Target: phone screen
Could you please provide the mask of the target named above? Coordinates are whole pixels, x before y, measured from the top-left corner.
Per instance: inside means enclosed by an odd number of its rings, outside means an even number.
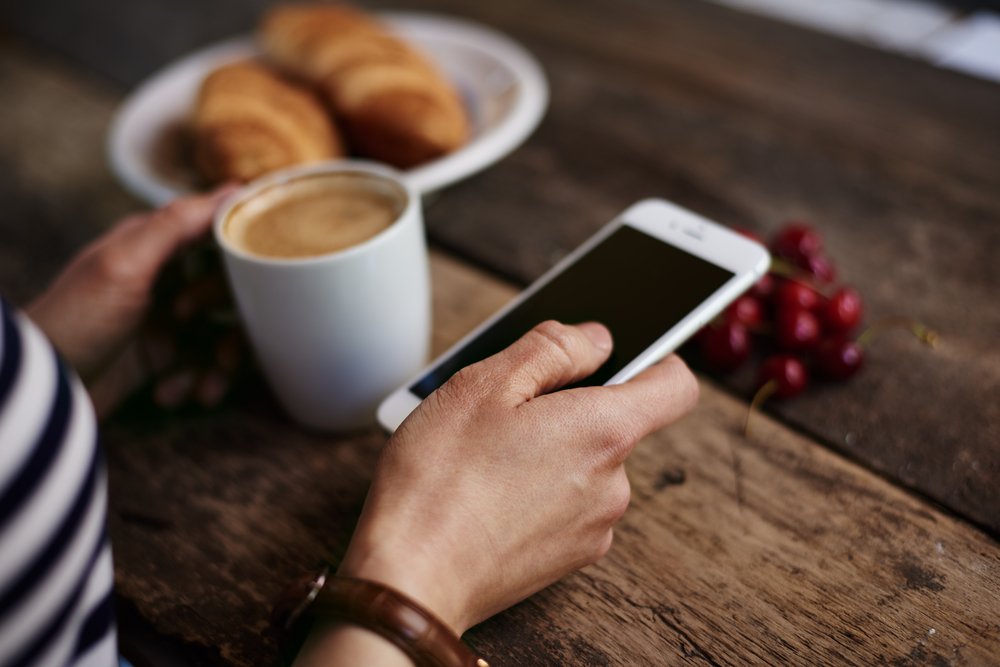
[[[443,384],[457,371],[503,350],[540,322],[552,319],[568,324],[595,321],[603,323],[612,333],[615,345],[611,356],[594,374],[571,386],[595,386],[604,384],[734,276],[731,272],[627,225],[623,225],[569,267],[410,387],[410,391],[423,399]]]

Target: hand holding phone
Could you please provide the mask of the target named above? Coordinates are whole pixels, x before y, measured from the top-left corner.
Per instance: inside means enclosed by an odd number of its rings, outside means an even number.
[[[386,398],[378,410],[379,422],[391,433],[420,402],[462,368],[502,351],[537,324],[550,319],[566,323],[597,321],[610,328],[615,346],[610,358],[589,377],[570,386],[621,384],[669,354],[765,274],[771,261],[766,248],[724,227],[666,201],[651,199],[633,205],[535,282],[517,298],[431,364],[418,377]]]
[[[610,387],[579,387],[571,391],[552,391],[589,375],[607,360],[612,342],[608,330],[599,324],[565,325],[548,320],[501,352],[468,368],[424,401],[385,444],[356,530],[339,573],[386,583],[417,599],[439,615],[458,633],[569,573],[600,558],[612,544],[612,526],[629,506],[630,486],[623,464],[641,438],[676,421],[694,407],[698,394],[698,382],[678,357],[670,357],[623,384]]]

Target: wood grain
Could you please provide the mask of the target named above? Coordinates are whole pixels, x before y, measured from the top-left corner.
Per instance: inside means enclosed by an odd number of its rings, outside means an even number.
[[[986,84],[806,33],[688,2],[636,3],[594,28],[600,7],[584,2],[564,25],[546,26],[559,4],[478,4],[464,9],[515,33],[543,58],[556,91],[551,117],[529,144],[489,172],[445,194],[427,212],[436,236],[456,248],[463,237],[480,259],[525,280],[650,187],[726,221],[744,220],[765,229],[786,215],[834,213],[828,235],[844,271],[884,308],[896,298],[956,321],[943,351],[931,357],[901,339],[889,339],[859,380],[794,404],[825,412],[836,440],[853,428],[858,460],[934,496],[980,520],[995,511],[996,373],[993,308],[976,309],[995,283],[995,171],[980,170],[995,154],[989,127],[976,148],[977,118],[994,108]],[[1000,546],[959,518],[783,425],[763,418],[750,442],[736,435],[746,404],[704,377],[698,410],[676,426],[641,442],[627,465],[634,495],[607,558],[472,630],[466,637],[496,665],[742,664],[995,665],[1000,651]],[[165,415],[134,407],[119,414],[105,431],[111,481],[111,529],[119,590],[133,611],[175,642],[195,665],[271,664],[275,646],[265,633],[267,605],[286,581],[325,555],[343,553],[384,437],[374,430],[339,439],[299,431],[287,422],[258,378],[221,412]],[[5,42],[0,45],[0,289],[21,304],[38,292],[68,255],[122,213],[137,207],[101,168],[103,130],[119,95],[62,64]],[[438,253],[434,256],[436,349],[441,349],[512,296],[515,288]],[[841,96],[840,104],[887,111],[875,128],[836,124],[837,114],[806,102],[829,84],[860,76],[865,94]],[[657,58],[651,70],[614,55],[644,45]],[[896,133],[890,116],[911,107],[920,122]],[[733,69],[708,76],[705,48]],[[642,38],[629,45],[628,23],[648,23]],[[788,417],[808,431],[827,433],[797,412]],[[923,153],[942,161],[937,185]],[[969,172],[950,150],[971,152]],[[677,50],[653,42],[658,30]],[[495,242],[504,253],[484,253]]]
[[[124,193],[104,166],[104,133],[121,95],[77,69],[70,68],[50,56],[23,47],[0,33],[0,214],[0,288],[5,298],[22,306],[38,295],[78,248],[109,226],[116,219],[141,207]]]
[[[762,665],[781,664],[987,665],[1000,650],[1000,545],[975,529],[768,418],[757,420],[751,441],[738,435],[747,406],[702,378],[702,397],[693,415],[641,442],[626,465],[633,489],[632,505],[616,528],[616,543],[606,558],[472,630],[466,638],[494,665],[599,665],[622,664]],[[125,411],[105,429],[111,479],[110,527],[116,555],[118,592],[161,632],[205,664],[266,665],[274,655],[273,639],[264,633],[268,604],[286,582],[330,553],[339,560],[358,514],[383,436],[374,430],[342,438],[307,434],[287,422],[261,386],[253,395],[215,415],[145,421]],[[516,293],[512,287],[437,253],[432,256],[437,350],[443,348]]]
[[[721,221],[769,232],[791,217],[812,220],[824,232],[843,279],[858,286],[868,301],[868,321],[898,313],[921,319],[944,334],[945,349],[934,355],[901,336],[886,337],[873,351],[866,372],[849,384],[815,390],[793,402],[768,407],[790,424],[998,533],[1000,526],[1000,362],[997,351],[1000,309],[990,307],[1000,289],[1000,132],[1000,86],[914,60],[697,0],[556,0],[465,3],[457,0],[377,0],[368,7],[446,12],[479,20],[512,34],[540,58],[552,86],[551,107],[541,127],[526,145],[495,167],[450,190],[427,211],[433,240],[525,285],[634,200],[660,195]],[[41,0],[2,8],[0,21],[118,82],[134,84],[171,59],[222,36],[249,30],[265,0],[219,0],[180,10],[163,0]],[[745,396],[750,390],[751,373],[725,380],[729,387]],[[42,204],[27,207],[15,196],[14,216],[36,215]],[[25,246],[39,247],[38,235],[22,231]]]
[[[748,442],[739,434],[746,406],[703,380],[701,404],[689,418],[641,442],[626,465],[634,492],[631,506],[616,530],[616,542],[608,557],[481,628],[488,653],[500,664],[883,665],[993,665],[1000,650],[997,586],[1000,558],[996,543],[871,474],[769,420],[758,423],[755,437]],[[517,630],[519,614],[524,625],[547,630],[536,645],[523,646]],[[547,647],[553,636],[560,638],[558,651]]]
[[[439,242],[521,282],[529,282],[635,200],[651,196],[666,197],[716,220],[769,233],[793,217],[813,221],[824,234],[843,281],[856,285],[866,299],[868,323],[892,314],[916,318],[941,332],[945,345],[935,354],[900,333],[885,337],[872,350],[866,370],[848,384],[818,387],[792,402],[768,407],[801,430],[995,531],[1000,531],[1000,309],[993,307],[1000,279],[1000,89],[998,85],[830,37],[700,2],[630,0],[614,4],[551,1],[542,3],[433,4],[495,24],[523,40],[541,59],[552,84],[552,104],[544,122],[528,143],[499,165],[452,190],[428,211],[429,233]],[[738,394],[751,395],[752,372],[724,380]]]

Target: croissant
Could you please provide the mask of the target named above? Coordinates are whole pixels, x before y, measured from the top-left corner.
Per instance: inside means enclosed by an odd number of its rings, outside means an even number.
[[[343,155],[342,145],[333,124],[318,98],[309,90],[286,81],[263,65],[247,61],[222,67],[209,75],[203,83],[197,103],[194,120],[194,160],[196,168],[206,180],[213,183],[229,180],[248,181],[273,170],[300,163],[335,158]]]
[[[358,153],[405,169],[449,153],[465,143],[469,130],[464,107],[458,94],[446,79],[418,52],[390,34],[374,19],[357,10],[343,5],[307,4],[277,6],[262,21],[260,32],[265,55],[280,68],[313,83],[326,98],[344,130],[347,140]]]

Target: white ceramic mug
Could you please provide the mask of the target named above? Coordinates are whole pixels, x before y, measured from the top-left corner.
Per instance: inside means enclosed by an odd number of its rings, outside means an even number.
[[[419,371],[428,359],[431,320],[429,270],[419,193],[408,184],[399,172],[375,163],[349,160],[309,165],[280,171],[255,181],[229,199],[216,216],[213,233],[223,253],[229,279],[244,324],[259,361],[281,404],[296,421],[315,429],[341,431],[373,425],[379,400]],[[333,177],[344,172],[367,175],[381,191],[399,193],[401,214],[388,228],[365,241],[340,251],[309,258],[279,259],[254,255],[236,246],[224,233],[225,222],[234,209],[264,191],[303,177]]]

